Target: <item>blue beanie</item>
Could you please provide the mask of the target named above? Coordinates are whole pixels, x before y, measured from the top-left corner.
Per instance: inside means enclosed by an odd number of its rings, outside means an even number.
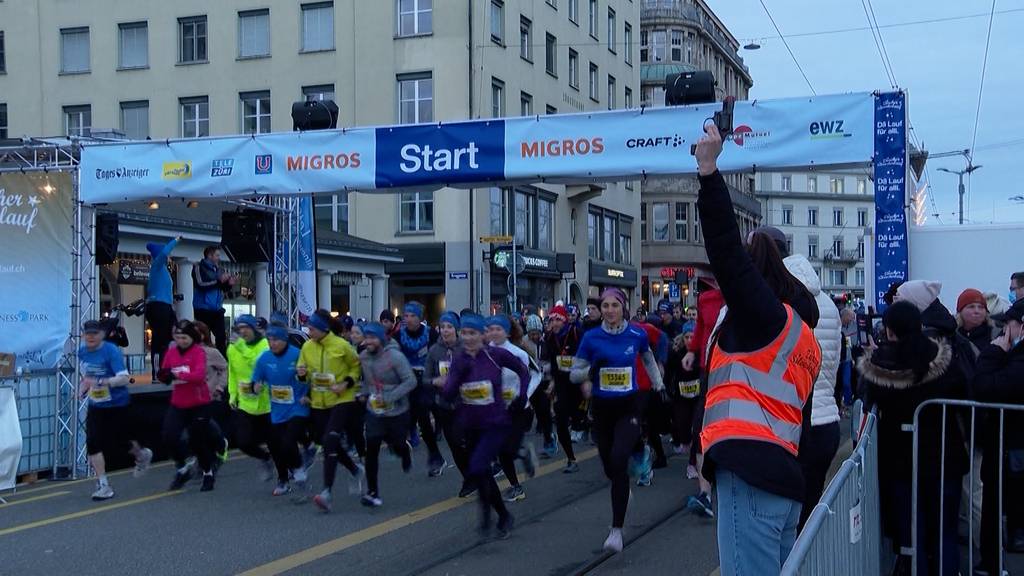
[[[532,314],[526,317],[526,328],[527,332],[543,332],[543,323],[541,319],[538,315]]]
[[[672,313],[672,305],[668,302],[661,302],[657,307],[657,312],[667,312]]]
[[[277,340],[284,341],[288,341],[289,337],[288,330],[284,327],[273,325],[268,328],[266,335],[267,338]]]
[[[422,320],[424,312],[423,305],[417,302],[409,302],[404,306],[403,311],[405,313],[410,313],[415,315]]]
[[[365,325],[362,329],[365,337],[373,337],[379,339],[382,343],[387,341],[387,334],[386,330],[382,324],[378,322],[372,322]]]
[[[439,323],[448,323],[454,326],[457,331],[460,327],[460,321],[459,317],[455,312],[451,311],[447,311],[442,314],[440,318]]]
[[[313,314],[309,316],[306,322],[306,326],[310,327],[325,333],[330,331],[328,322],[318,315],[317,314]]]
[[[692,321],[688,321],[682,325],[681,334],[691,333],[695,332],[696,324]]]
[[[481,315],[473,313],[462,314],[461,321],[461,328],[474,330],[482,333],[485,329],[485,320]]]
[[[150,255],[154,257],[161,251],[164,245],[154,242],[149,242],[146,244],[146,248]]]
[[[503,315],[493,315],[487,319],[485,323],[486,327],[494,326],[498,326],[504,329],[507,334],[511,334],[511,324],[507,316]]]
[[[236,318],[234,324],[235,329],[236,329],[242,326],[247,326],[254,330],[258,330],[258,320],[252,315],[248,314],[244,314]]]

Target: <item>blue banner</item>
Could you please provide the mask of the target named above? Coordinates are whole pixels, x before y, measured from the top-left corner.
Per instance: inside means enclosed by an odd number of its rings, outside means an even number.
[[[877,312],[882,312],[885,307],[882,297],[893,283],[906,281],[908,273],[908,256],[906,210],[906,102],[904,93],[883,93],[875,97],[875,140],[874,173],[876,214],[875,233],[875,304]]]
[[[296,298],[296,304],[300,314],[304,318],[310,316],[318,308],[317,297],[317,265],[316,261],[314,208],[312,196],[305,196],[299,199],[298,218],[298,234],[296,266],[292,272],[294,276],[292,283],[295,288]]]

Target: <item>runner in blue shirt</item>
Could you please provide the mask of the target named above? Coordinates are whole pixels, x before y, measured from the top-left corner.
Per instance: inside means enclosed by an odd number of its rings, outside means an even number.
[[[86,423],[86,439],[88,458],[98,477],[97,489],[92,495],[93,500],[106,500],[114,497],[114,491],[109,485],[104,454],[124,449],[133,435],[130,426],[128,410],[130,395],[127,386],[130,380],[121,351],[114,344],[104,341],[104,329],[100,322],[91,319],[83,325],[82,332],[83,345],[79,349],[78,354],[80,365],[80,397],[89,399]],[[129,451],[135,459],[135,477],[139,477],[146,471],[153,457],[152,450],[142,447],[136,440],[130,440]]]
[[[278,476],[278,482],[273,492],[274,497],[290,493],[289,471],[297,484],[304,485],[307,479],[306,470],[303,466],[299,446],[308,426],[310,410],[309,385],[296,379],[296,366],[300,353],[299,349],[289,344],[287,328],[272,325],[265,334],[270,348],[257,359],[251,379],[257,394],[262,386],[268,386],[270,391],[272,432],[270,447]]]

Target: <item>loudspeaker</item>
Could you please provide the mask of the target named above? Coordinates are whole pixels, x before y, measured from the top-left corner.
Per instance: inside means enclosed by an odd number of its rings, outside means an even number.
[[[238,263],[251,263],[270,262],[274,247],[274,217],[273,213],[252,209],[244,209],[237,211],[226,211],[222,213],[222,246],[225,252],[232,261]]]
[[[689,282],[689,275],[687,270],[683,269],[677,269],[675,272],[675,276],[674,280],[675,284],[681,286],[686,286]]]
[[[111,264],[116,260],[119,243],[119,219],[117,213],[100,213],[96,215],[95,226],[95,259],[97,265],[106,265]]]
[[[327,129],[335,129],[337,124],[339,109],[334,100],[310,100],[302,102],[295,102],[292,106],[293,130],[301,131]]]
[[[571,273],[575,272],[575,253],[558,253],[556,256],[556,271],[561,274]]]
[[[715,88],[716,82],[713,74],[709,71],[704,70],[670,75],[666,76],[665,85],[665,105],[670,106],[709,103],[715,101]]]

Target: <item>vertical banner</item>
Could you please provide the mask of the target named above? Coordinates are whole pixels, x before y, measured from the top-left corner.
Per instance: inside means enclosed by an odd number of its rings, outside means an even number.
[[[906,210],[906,101],[903,92],[895,92],[875,95],[875,140],[874,173],[876,213],[875,232],[875,304],[877,312],[883,312],[885,305],[881,298],[892,284],[908,279],[908,256]]]
[[[296,303],[300,316],[307,319],[317,308],[317,272],[314,209],[312,196],[307,195],[300,198],[298,204],[297,231],[298,235],[296,251],[297,251],[292,281],[295,289]]]
[[[29,369],[51,368],[57,365],[69,333],[71,295],[72,255],[72,217],[74,198],[71,176],[66,173],[0,173],[0,295],[0,352],[16,354],[18,367]]]

